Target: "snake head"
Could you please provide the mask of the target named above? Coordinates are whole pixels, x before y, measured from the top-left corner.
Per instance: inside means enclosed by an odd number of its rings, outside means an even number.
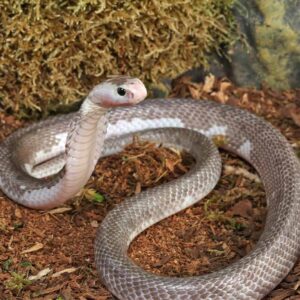
[[[93,103],[105,108],[109,108],[121,106],[128,106],[136,104],[144,100],[147,95],[147,91],[142,81],[137,78],[126,76],[113,76],[93,88],[88,97]]]

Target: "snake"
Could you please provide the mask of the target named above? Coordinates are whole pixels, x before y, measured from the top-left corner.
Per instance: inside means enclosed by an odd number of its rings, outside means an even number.
[[[300,168],[299,161],[291,146],[283,135],[265,120],[240,108],[207,100],[179,99],[145,99],[148,91],[139,79],[128,76],[113,76],[93,88],[83,102],[78,112],[54,116],[19,129],[2,141],[0,145],[0,189],[12,200],[28,208],[47,210],[60,205],[77,194],[90,177],[99,158],[119,151],[130,139],[132,135],[138,133],[144,138],[187,150],[196,158],[196,164],[188,173],[177,179],[128,198],[109,212],[97,230],[95,245],[95,263],[102,282],[118,299],[261,299],[273,289],[289,272],[299,256],[300,244]],[[220,147],[239,156],[250,163],[258,172],[265,188],[268,211],[263,232],[253,250],[241,259],[220,270],[200,276],[171,277],[152,274],[138,266],[127,256],[127,250],[132,240],[145,229],[159,221],[198,202],[213,189],[220,175],[221,169],[220,156],[211,139],[217,135],[225,136],[226,143]]]

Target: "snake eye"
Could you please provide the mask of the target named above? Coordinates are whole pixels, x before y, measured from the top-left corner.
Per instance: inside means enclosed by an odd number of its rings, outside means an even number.
[[[120,96],[124,96],[126,94],[126,90],[124,88],[118,87],[117,92]]]

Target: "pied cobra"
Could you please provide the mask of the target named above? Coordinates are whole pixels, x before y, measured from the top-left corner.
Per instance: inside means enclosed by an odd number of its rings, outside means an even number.
[[[198,101],[186,99],[154,99],[129,107],[119,107],[138,103],[146,97],[146,89],[140,80],[124,76],[112,78],[95,87],[89,94],[78,112],[50,118],[17,131],[0,144],[0,188],[13,200],[25,206],[37,209],[47,209],[57,206],[76,194],[88,180],[100,156],[107,155],[120,150],[124,144],[130,141],[130,134],[143,130],[142,136],[172,145],[176,144],[192,153],[197,161],[196,165],[189,173],[174,181],[146,191],[125,201],[108,214],[98,230],[95,246],[95,255],[96,265],[103,282],[114,295],[122,299],[260,299],[269,292],[286,276],[298,257],[300,246],[300,225],[298,221],[300,213],[300,170],[299,161],[285,138],[267,122],[243,110],[230,106],[217,104],[209,101]],[[225,149],[237,154],[254,166],[261,176],[267,195],[268,211],[265,228],[254,250],[248,255],[224,269],[207,275],[183,278],[159,276],[146,272],[132,262],[127,256],[127,250],[131,241],[142,231],[156,222],[189,206],[198,201],[213,188],[220,174],[220,159],[211,141],[201,135],[211,138],[215,135],[224,135],[226,140]],[[174,127],[168,130],[156,128]]]

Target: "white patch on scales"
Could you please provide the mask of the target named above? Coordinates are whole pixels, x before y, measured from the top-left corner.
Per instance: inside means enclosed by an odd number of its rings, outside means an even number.
[[[248,160],[250,160],[250,156],[252,148],[252,143],[248,140],[247,140],[239,147],[238,152],[241,156]]]
[[[199,132],[206,136],[210,138],[216,135],[226,135],[227,127],[228,126],[213,125],[213,126],[206,130],[199,130]]]
[[[178,118],[166,118],[146,119],[134,118],[129,121],[123,120],[118,121],[114,124],[108,124],[107,133],[106,138],[109,138],[119,136],[133,132],[135,132],[147,129],[152,129],[166,127],[175,127],[184,128],[185,124]]]

